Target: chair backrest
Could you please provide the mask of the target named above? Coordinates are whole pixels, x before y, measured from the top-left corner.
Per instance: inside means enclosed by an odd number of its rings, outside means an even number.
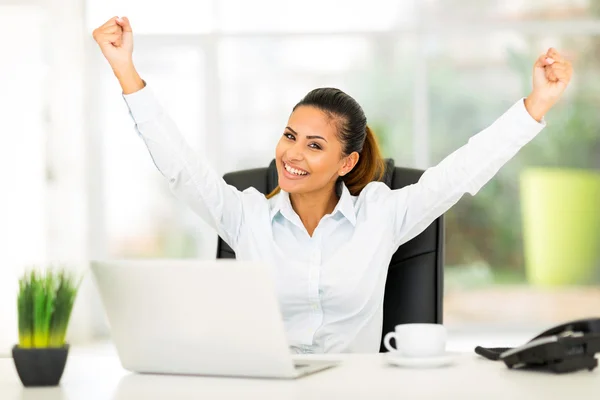
[[[410,323],[442,323],[443,313],[443,266],[444,244],[444,219],[443,214],[421,233],[398,248],[392,258],[389,266],[385,290],[384,301],[382,338],[399,324]],[[240,190],[252,187],[265,194],[276,188],[278,179],[274,159],[268,168],[258,168],[234,172],[224,175],[224,181]],[[415,169],[395,167],[392,159],[386,159],[386,171],[382,180],[394,190],[417,182],[424,171]],[[219,237],[217,251],[217,258],[235,258],[235,252]],[[382,342],[380,352],[387,352]]]

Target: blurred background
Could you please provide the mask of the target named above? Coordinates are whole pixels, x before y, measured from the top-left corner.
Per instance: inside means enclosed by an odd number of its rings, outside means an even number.
[[[151,85],[200,157],[206,157],[219,173],[268,165],[293,105],[314,87],[335,85],[361,102],[386,154],[399,165],[424,169],[439,162],[531,91],[531,68],[536,57],[553,45],[574,63],[576,74],[564,98],[546,117],[548,127],[474,197],[466,196],[447,214],[444,323],[455,332],[479,332],[484,337],[513,332],[531,333],[568,320],[600,313],[600,0],[305,0],[301,2],[274,0],[173,0],[163,3],[134,0],[0,0],[0,34],[3,40],[0,68],[0,183],[0,346],[11,346],[16,337],[15,276],[32,263],[67,262],[86,272],[89,258],[215,258],[216,236],[200,219],[172,197],[135,132],[119,86],[90,33],[114,15],[129,16],[135,37],[134,60],[141,75]],[[107,337],[108,331],[97,293],[87,275],[77,301],[70,330],[72,342]]]

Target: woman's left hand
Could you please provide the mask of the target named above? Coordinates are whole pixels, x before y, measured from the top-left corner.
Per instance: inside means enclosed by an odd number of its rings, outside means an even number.
[[[554,48],[550,48],[547,53],[542,55],[536,60],[533,70],[533,89],[531,93],[525,101],[525,105],[528,111],[536,120],[540,121],[547,112],[560,98],[570,82],[572,75],[572,64],[567,60]]]

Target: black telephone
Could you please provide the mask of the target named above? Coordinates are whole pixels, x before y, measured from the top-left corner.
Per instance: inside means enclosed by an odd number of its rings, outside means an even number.
[[[546,330],[521,346],[513,348],[487,348],[479,346],[475,347],[475,353],[491,360],[502,360],[509,369],[531,369],[558,373],[571,372],[584,369],[593,370],[598,364],[595,354],[600,352],[600,318],[591,318],[572,321]]]

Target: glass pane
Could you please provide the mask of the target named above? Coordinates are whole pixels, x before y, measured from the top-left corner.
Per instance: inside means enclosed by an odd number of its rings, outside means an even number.
[[[484,18],[490,20],[510,20],[514,21],[535,20],[568,20],[589,18],[591,8],[598,8],[598,2],[594,0],[424,0],[424,13],[427,19],[444,21],[453,20],[467,20],[480,21]]]
[[[86,0],[86,25],[88,30],[93,30],[114,16],[127,16],[131,22],[134,33],[156,34],[161,33],[204,33],[212,30],[214,18],[212,0],[170,0],[167,5],[162,2],[156,2],[141,0]]]
[[[198,255],[197,236],[201,236],[200,242],[206,238],[198,232],[210,232],[202,221],[193,214],[171,194],[162,176],[155,167],[143,142],[137,135],[117,82],[113,75],[105,67],[98,99],[104,144],[104,177],[108,252],[110,257],[189,257]],[[188,142],[202,157],[208,151],[202,147],[203,130],[204,90],[202,77],[205,62],[198,49],[173,46],[166,48],[155,46],[140,46],[136,59],[137,69],[176,122]],[[214,233],[205,239],[212,240]]]
[[[377,31],[390,29],[396,24],[403,26],[412,25],[415,21],[415,0],[398,1],[394,0],[374,0],[367,2],[360,0],[350,0],[342,2],[335,0],[307,0],[300,2],[269,0],[260,0],[251,2],[243,0],[218,0],[218,6],[221,29],[227,31],[284,31],[305,32],[318,31],[322,32],[337,31],[351,31],[370,30]]]
[[[232,170],[267,165],[274,156],[275,147],[294,105],[313,88],[328,86],[340,88],[352,96],[363,106],[369,123],[378,135],[385,155],[396,159],[397,164],[411,164],[412,123],[411,102],[413,67],[411,63],[412,41],[394,38],[373,40],[361,37],[299,37],[284,39],[224,39],[220,47],[219,58],[221,83],[222,119],[225,141],[231,145],[226,148],[227,169]]]
[[[527,36],[507,32],[491,35],[461,35],[430,39],[429,78],[431,148],[434,164],[465,143],[470,137],[489,125],[513,104],[530,92],[532,66],[536,58],[551,45],[568,53],[576,68],[575,78],[564,97],[546,117],[547,127],[518,153],[476,196],[466,196],[447,214],[446,255],[446,316],[449,323],[497,323],[545,326],[593,313],[592,304],[597,304],[600,280],[600,255],[597,245],[600,239],[600,129],[599,100],[600,80],[600,37],[555,37]],[[578,286],[576,294],[569,286]]]

